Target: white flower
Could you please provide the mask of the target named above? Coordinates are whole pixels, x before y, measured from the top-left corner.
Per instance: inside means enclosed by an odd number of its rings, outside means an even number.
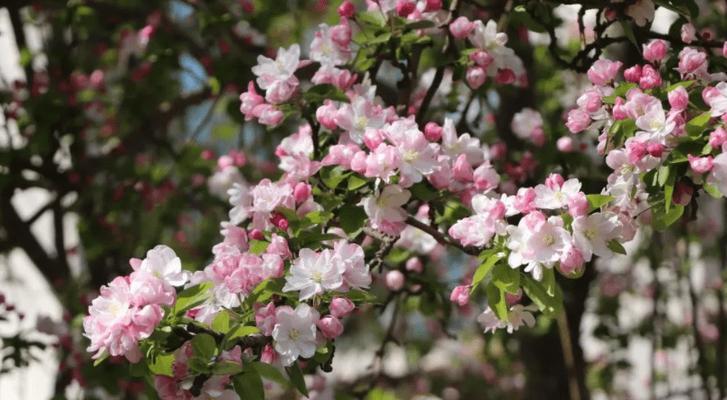
[[[351,51],[339,45],[333,40],[330,26],[326,24],[321,24],[310,46],[309,59],[319,62],[322,66],[335,66],[347,63],[351,57]]]
[[[405,221],[407,216],[406,211],[401,207],[407,203],[411,195],[410,191],[403,189],[397,185],[388,185],[377,195],[364,198],[359,204],[363,206],[366,213],[374,226],[389,223],[396,223]]]
[[[500,69],[509,69],[513,71],[516,76],[520,76],[524,71],[522,61],[515,53],[512,49],[505,46],[508,39],[507,34],[501,32],[497,32],[497,23],[493,20],[489,20],[486,25],[481,20],[474,21],[475,27],[468,37],[477,48],[487,51],[489,55],[493,57],[493,62],[487,67],[487,75],[494,76]]]
[[[719,82],[715,87],[719,94],[714,96],[710,96],[707,101],[710,107],[711,115],[713,117],[718,117],[723,115],[727,113],[727,82]]]
[[[282,291],[300,291],[299,295],[300,300],[305,300],[318,294],[322,294],[326,290],[334,290],[340,288],[343,283],[344,264],[333,259],[333,255],[331,251],[327,249],[319,253],[309,249],[305,248],[300,251],[299,256],[293,263],[290,269],[290,274],[286,278],[286,283]]]
[[[207,182],[208,188],[211,194],[224,200],[227,199],[227,193],[235,184],[242,185],[247,185],[244,178],[236,166],[226,166],[225,168],[218,170],[210,177],[209,177]]]
[[[618,236],[619,230],[619,226],[610,218],[604,213],[597,212],[590,215],[575,218],[572,224],[574,240],[577,247],[581,252],[585,261],[590,261],[593,254],[602,257],[609,257],[614,254],[608,247],[608,242]]]
[[[284,306],[276,308],[276,323],[273,329],[272,335],[274,342],[274,348],[279,353],[281,363],[285,366],[289,366],[300,357],[309,358],[315,354],[316,348],[316,323],[319,318],[319,313],[308,305],[303,302],[297,306],[295,310],[288,306]]]
[[[664,138],[668,135],[671,134],[676,126],[674,119],[676,114],[669,117],[668,118],[660,102],[656,102],[648,105],[645,109],[643,114],[636,118],[636,125],[641,131],[637,133],[637,138],[642,137],[648,139],[658,140],[663,143]]]
[[[362,143],[364,134],[367,128],[379,129],[383,127],[385,123],[384,114],[380,106],[376,104],[370,99],[363,95],[357,95],[352,99],[350,104],[343,104],[336,113],[335,122],[342,129],[348,132],[351,139],[357,143]]]
[[[505,328],[506,324],[498,318],[493,310],[488,306],[487,306],[483,312],[477,317],[477,320],[483,328],[485,333],[494,332],[498,329]]]
[[[453,120],[449,118],[445,118],[442,133],[442,152],[454,160],[461,154],[465,154],[469,163],[473,165],[478,165],[483,162],[485,158],[483,149],[478,138],[471,137],[469,133],[458,135],[455,128]]]
[[[541,114],[536,110],[529,108],[524,108],[513,116],[511,123],[511,129],[515,135],[522,139],[530,139],[536,129],[542,128],[543,124],[543,120]]]
[[[717,187],[717,189],[721,192],[723,196],[727,196],[727,153],[722,153],[713,158],[713,167],[708,178],[708,183],[709,183]]]
[[[531,273],[536,280],[542,280],[542,267],[552,268],[553,264],[559,260],[570,239],[568,232],[562,226],[562,219],[558,217],[551,217],[547,219],[541,212],[534,211],[522,218],[517,226],[508,226],[509,236],[507,246],[511,251],[508,261],[511,268],[517,268],[522,265],[526,265],[524,271]]]
[[[372,281],[368,266],[366,264],[363,249],[357,244],[349,243],[343,239],[335,243],[333,251],[334,262],[339,263],[339,270],[343,271],[343,279],[348,288],[368,288]]]
[[[236,183],[228,190],[229,202],[233,207],[229,212],[230,224],[237,225],[249,218],[252,205],[252,196],[249,186]]]
[[[257,82],[262,89],[267,89],[279,82],[285,82],[294,77],[294,74],[298,67],[300,56],[300,49],[298,45],[294,44],[289,49],[279,48],[276,59],[273,60],[260,54],[257,59],[258,64],[252,68],[252,72],[258,77]]]
[[[535,319],[532,313],[538,309],[533,305],[524,306],[520,304],[512,305],[508,312],[508,321],[506,322],[500,320],[492,309],[488,305],[485,309],[477,318],[485,333],[496,331],[498,329],[502,329],[506,328],[508,333],[512,333],[517,330],[522,326],[531,327],[535,325]]]
[[[187,271],[183,270],[180,258],[176,254],[170,247],[163,245],[158,245],[148,251],[145,258],[136,270],[147,272],[171,285],[177,287],[182,286],[188,282],[190,275]]]
[[[536,195],[535,204],[538,208],[547,209],[558,209],[567,206],[568,199],[572,196],[577,194],[580,192],[581,184],[578,179],[573,178],[566,181],[558,188],[554,188],[541,184],[537,185],[535,188]]]

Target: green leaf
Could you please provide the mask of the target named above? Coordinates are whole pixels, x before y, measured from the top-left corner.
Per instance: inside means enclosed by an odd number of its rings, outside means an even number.
[[[558,295],[560,291],[556,289],[555,297],[548,295],[548,292],[544,286],[539,282],[527,276],[523,278],[523,289],[528,296],[538,307],[541,311],[550,315],[551,315],[559,311],[562,305],[562,301]]]
[[[615,253],[619,254],[626,255],[627,253],[625,249],[618,240],[614,239],[610,240],[607,245],[609,249]]]
[[[423,19],[418,21],[417,21],[406,24],[406,28],[409,29],[413,30],[430,28],[435,26],[435,24],[432,20]]]
[[[653,216],[652,226],[656,229],[662,231],[664,230],[680,219],[683,214],[684,210],[684,206],[678,205],[674,205],[668,212],[662,208],[652,210]]]
[[[410,186],[409,190],[415,198],[426,202],[430,202],[438,197],[437,191],[429,184],[423,181]]]
[[[214,374],[219,375],[234,375],[239,373],[243,371],[242,363],[227,360],[223,360],[216,363],[212,370]]]
[[[659,186],[664,186],[666,183],[669,177],[670,173],[670,169],[668,165],[664,165],[659,168],[657,178],[657,182]]]
[[[297,362],[292,365],[285,368],[289,378],[294,387],[303,395],[307,397],[309,395],[302,372]]]
[[[265,252],[270,243],[266,241],[256,240],[251,240],[250,243],[249,252],[253,253],[254,254],[259,255]]]
[[[107,359],[109,356],[108,352],[104,351],[100,357],[95,360],[94,361],[93,366],[95,367],[97,366]]]
[[[192,350],[194,355],[195,356],[203,360],[209,360],[216,355],[217,351],[217,344],[214,338],[210,335],[205,333],[201,333],[194,336],[191,341]]]
[[[363,25],[367,25],[371,27],[380,28],[384,27],[386,25],[386,21],[384,17],[381,12],[375,11],[367,11],[365,12],[360,12],[355,14],[355,18],[359,23]]]
[[[353,191],[358,189],[366,185],[369,181],[363,177],[357,174],[352,174],[348,179],[348,190]]]
[[[590,211],[596,210],[609,203],[615,198],[609,195],[595,194],[590,194],[586,196],[588,201]]]
[[[344,171],[341,167],[337,166],[333,168],[324,168],[319,171],[319,174],[324,184],[331,189],[336,189],[340,183],[348,177],[352,172]]]
[[[685,128],[689,136],[693,136],[692,137],[701,135],[706,128],[711,118],[711,114],[709,112],[705,112],[695,117],[688,121]]]
[[[313,224],[324,224],[330,220],[333,216],[333,213],[329,211],[314,211],[305,215],[305,218]]]
[[[287,378],[283,375],[281,371],[272,365],[266,363],[260,362],[252,362],[252,367],[264,378],[272,381],[277,383],[285,388],[289,388],[291,384]]]
[[[722,193],[721,193],[717,187],[711,184],[707,183],[706,182],[703,186],[704,191],[712,197],[718,199],[723,197]]]
[[[350,203],[343,206],[339,211],[339,223],[344,232],[350,236],[356,235],[362,229],[366,222],[367,216],[363,208]]]
[[[340,88],[330,84],[320,84],[312,87],[303,94],[303,99],[308,103],[321,104],[328,99],[341,102],[349,102],[348,98]]]
[[[229,330],[224,339],[226,343],[230,343],[236,339],[250,335],[259,333],[260,332],[259,328],[253,326],[239,325]]]
[[[624,97],[628,91],[639,86],[635,83],[622,83],[614,89],[612,94],[603,98],[603,102],[609,104],[614,104],[616,97]]]
[[[495,266],[492,271],[492,284],[504,291],[514,294],[517,293],[520,286],[521,276],[517,269],[512,269],[509,265],[502,263]]]
[[[493,285],[487,285],[486,290],[487,300],[490,307],[501,321],[508,321],[508,309],[505,292],[501,289]]]
[[[214,331],[225,334],[229,331],[230,327],[230,315],[228,311],[223,310],[216,315],[211,325]]]
[[[184,290],[177,296],[177,300],[171,314],[178,315],[203,303],[212,296],[210,290],[213,284],[210,282],[206,282],[199,285],[188,288]]]
[[[498,252],[491,255],[478,267],[473,276],[471,286],[470,293],[474,293],[474,292],[481,282],[487,275],[492,269],[498,261],[505,257],[505,252]]]
[[[246,365],[242,373],[235,375],[232,379],[234,389],[241,399],[248,400],[265,400],[265,393],[263,383],[260,374],[254,369]]]
[[[677,82],[668,86],[665,91],[668,93],[678,88],[678,87],[682,87],[686,89],[693,85],[696,81],[694,80],[690,80],[688,81],[683,81]]]
[[[151,372],[156,375],[160,375],[172,377],[174,376],[173,371],[173,364],[175,359],[174,354],[157,354],[155,357],[153,362],[148,362],[148,367]]]

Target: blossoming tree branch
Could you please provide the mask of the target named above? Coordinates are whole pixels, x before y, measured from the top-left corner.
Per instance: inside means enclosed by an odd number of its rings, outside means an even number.
[[[713,39],[697,38],[687,25],[678,36],[649,37],[640,49],[642,62],[625,68],[622,62],[599,57],[605,47],[618,41],[610,36],[598,36],[589,49],[564,64],[585,65],[590,84],[562,123],[572,133],[557,139],[557,149],[565,154],[590,141],[611,171],[604,188],[588,193],[578,175],[554,171],[542,182],[527,183],[539,160],[527,150],[514,159],[505,142],[486,143],[468,131],[471,103],[487,104],[492,87],[529,86],[524,64],[496,19],[479,18],[477,1],[368,1],[366,11],[345,0],[338,9],[338,25],[320,25],[308,46],[280,47],[274,57],[259,56],[246,91],[240,95],[240,111],[246,120],[290,133],[275,149],[281,176],[249,186],[237,183],[228,191],[230,210],[208,265],[186,267],[171,247],[160,245],[148,251],[143,259],[131,258],[129,275],[117,277],[101,289],[83,323],[94,358],[125,357],[163,398],[264,398],[263,379],[308,395],[304,375],[318,369],[330,371],[345,320],[355,318],[360,309],[393,309],[392,326],[401,300],[449,283],[427,272],[426,257],[436,245],[478,262],[451,290],[447,302],[463,308],[476,298],[485,310],[474,318],[485,333],[533,328],[538,318],[563,319],[563,292],[557,280],[580,278],[591,259],[625,253],[624,247],[644,225],[663,230],[694,213],[696,196],[727,196],[727,130],[727,77],[723,72],[727,47],[716,46]],[[629,2],[598,15],[597,34],[616,21],[624,23],[626,42],[654,13],[651,1]],[[527,107],[512,117],[511,133],[536,150],[551,139],[539,112]],[[537,26],[537,5],[516,5],[508,12]],[[395,91],[384,90],[380,81],[394,79]],[[382,344],[395,340],[389,331]]]

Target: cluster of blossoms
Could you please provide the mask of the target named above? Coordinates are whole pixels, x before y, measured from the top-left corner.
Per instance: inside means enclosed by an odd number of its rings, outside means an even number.
[[[189,274],[182,269],[181,261],[171,248],[160,245],[149,251],[145,259],[133,259],[129,262],[135,271],[128,276],[118,277],[100,289],[100,296],[93,300],[89,308],[89,314],[83,321],[85,333],[92,343],[87,350],[95,353],[94,359],[106,356],[125,356],[130,362],[138,362],[142,356],[138,346],[138,341],[149,337],[163,317],[163,306],[170,306],[175,303],[176,295],[175,287],[183,286],[188,282]]]
[[[703,188],[712,195],[719,197],[727,195],[727,155],[723,152],[727,141],[727,132],[724,127],[727,101],[727,76],[723,73],[708,73],[709,57],[705,51],[687,46],[678,52],[675,72],[666,68],[669,57],[669,45],[658,38],[644,45],[643,56],[647,63],[630,67],[623,71],[624,82],[616,82],[622,63],[599,59],[588,71],[588,76],[593,85],[578,100],[578,107],[570,111],[566,125],[573,134],[588,131],[598,133],[598,152],[606,157],[606,163],[613,171],[603,192],[615,198],[609,207],[612,212],[622,215],[622,221],[639,218],[645,221],[662,218],[660,214],[674,210],[679,213],[691,202],[695,189]]]

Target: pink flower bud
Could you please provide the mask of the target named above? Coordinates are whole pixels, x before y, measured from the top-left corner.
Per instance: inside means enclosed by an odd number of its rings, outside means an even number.
[[[605,59],[599,59],[591,66],[587,72],[587,75],[590,81],[595,85],[600,86],[604,86],[613,81],[622,65],[621,61],[612,61]]]
[[[350,163],[351,169],[355,172],[362,174],[366,171],[367,165],[367,154],[363,151],[357,151],[352,158]]]
[[[346,18],[352,18],[354,15],[355,11],[355,7],[351,1],[349,0],[344,0],[340,6],[338,8],[338,12],[339,16]]]
[[[331,130],[335,129],[338,126],[335,122],[335,118],[337,111],[337,109],[331,100],[325,100],[327,101],[316,110],[316,118],[320,123],[324,127]]]
[[[410,14],[415,11],[416,7],[416,3],[411,0],[397,0],[395,7],[397,14],[401,17],[406,17]]]
[[[264,363],[271,364],[273,364],[277,359],[277,353],[272,346],[273,345],[267,344],[263,349],[261,355],[260,361]]]
[[[701,96],[702,94],[703,101],[709,105],[710,104],[711,104],[713,98],[717,98],[721,95],[719,91],[716,87],[715,87],[708,86],[703,89]]]
[[[215,159],[215,154],[212,150],[208,149],[206,149],[201,152],[201,158],[205,160],[212,160],[214,157]]]
[[[720,126],[712,132],[710,133],[709,144],[712,148],[717,149],[721,147],[727,140],[727,132],[724,128]]]
[[[652,142],[647,144],[647,152],[652,156],[657,158],[661,158],[662,155],[665,148],[665,146],[657,142]]]
[[[572,109],[568,114],[566,125],[570,132],[575,134],[583,131],[589,126],[591,121],[590,117],[588,113],[580,109]]]
[[[723,45],[722,52],[723,57],[726,57],[727,59],[727,41],[725,41]]]
[[[455,287],[452,291],[450,295],[450,301],[460,306],[461,307],[466,306],[469,302],[469,292],[470,288],[469,285],[460,285]]]
[[[250,234],[248,235],[251,239],[260,241],[265,239],[264,233],[260,230],[258,229],[254,229],[248,233]]]
[[[304,182],[300,182],[295,185],[294,191],[294,197],[297,204],[300,204],[306,201],[310,196],[312,190],[310,185]]]
[[[514,293],[506,292],[505,296],[507,304],[511,306],[515,304],[519,303],[522,297],[522,289],[518,289],[516,293]]]
[[[650,65],[645,65],[642,70],[642,75],[639,81],[640,87],[645,90],[654,88],[659,86],[663,83],[659,72]]]
[[[498,70],[495,78],[495,82],[499,84],[512,84],[516,79],[515,73],[511,69],[506,68]]]
[[[683,181],[679,181],[675,186],[672,201],[674,204],[684,206],[688,205],[691,201],[694,190],[693,186],[688,184]]]
[[[574,151],[574,139],[568,136],[563,136],[565,137],[561,137],[557,140],[556,145],[558,150],[564,153],[569,153]]]
[[[229,166],[233,166],[234,162],[233,158],[227,155],[223,155],[218,158],[217,163],[218,168],[221,170]]]
[[[418,273],[421,273],[423,270],[423,266],[421,260],[417,257],[413,257],[409,259],[408,259],[405,265],[407,271]]]
[[[648,61],[652,62],[656,62],[660,61],[664,59],[668,51],[669,47],[668,43],[660,39],[654,39],[647,44],[643,45],[643,57]]]
[[[327,315],[318,320],[316,324],[325,337],[329,339],[333,339],[339,336],[343,333],[343,326],[339,319],[331,315]]]
[[[641,78],[642,74],[642,67],[639,65],[635,65],[631,67],[624,70],[624,79],[629,82],[638,83]]]
[[[272,217],[270,222],[275,226],[282,230],[287,230],[289,224],[287,220],[282,214],[278,213],[273,213]]]
[[[688,159],[691,169],[698,174],[702,174],[708,172],[712,169],[713,165],[713,160],[712,156],[700,157],[693,156],[690,154],[688,154]]]
[[[342,318],[346,316],[352,312],[355,308],[354,303],[350,299],[343,297],[336,297],[332,299],[330,306],[330,312],[334,317],[338,318]]]
[[[674,110],[679,111],[685,110],[687,108],[689,101],[689,97],[688,93],[684,87],[680,86],[673,90],[668,93],[668,100],[670,105]]]
[[[507,153],[507,147],[506,143],[502,142],[495,142],[490,148],[490,156],[491,156],[493,160],[499,160],[504,159]]]
[[[469,86],[473,89],[477,89],[485,83],[486,77],[486,72],[480,67],[474,66],[476,67],[471,67],[467,69],[466,75],[466,79]]]
[[[489,66],[494,60],[492,56],[487,52],[483,50],[476,50],[475,52],[471,53],[469,57],[471,61],[472,61],[477,65],[485,69],[489,67]]]
[[[428,122],[425,126],[424,130],[424,134],[427,140],[431,142],[436,142],[440,140],[442,136],[442,127],[437,124],[438,123],[432,122]]]
[[[561,174],[556,173],[552,173],[546,178],[545,182],[545,186],[546,186],[552,190],[559,190],[565,181]]]
[[[474,23],[464,16],[460,16],[452,22],[449,26],[450,33],[457,39],[465,39],[474,28]]]
[[[427,12],[432,12],[440,10],[442,7],[442,0],[426,0],[424,11]]]
[[[584,267],[584,260],[583,256],[579,250],[575,246],[571,246],[565,251],[564,251],[561,257],[558,269],[564,276],[569,277],[575,277],[579,276],[582,272]]]
[[[460,154],[456,160],[453,167],[453,175],[455,179],[461,182],[471,182],[473,179],[473,170],[471,165],[467,160],[467,154]]]
[[[400,271],[396,270],[392,270],[387,273],[385,277],[385,281],[387,288],[393,291],[398,291],[402,289],[404,285],[405,281],[405,275]]]
[[[683,24],[680,31],[681,35],[681,39],[684,43],[688,44],[695,40],[696,38],[696,31],[694,26],[690,23],[687,23]]]
[[[588,214],[589,204],[586,196],[583,192],[578,192],[577,194],[570,196],[567,200],[568,212],[572,217],[584,216]]]
[[[371,150],[375,150],[384,140],[383,134],[380,130],[371,128],[366,128],[363,139],[365,145]]]
[[[349,46],[352,39],[352,30],[349,24],[347,19],[342,19],[338,25],[331,27],[330,31],[333,42],[342,48],[346,48]]]

